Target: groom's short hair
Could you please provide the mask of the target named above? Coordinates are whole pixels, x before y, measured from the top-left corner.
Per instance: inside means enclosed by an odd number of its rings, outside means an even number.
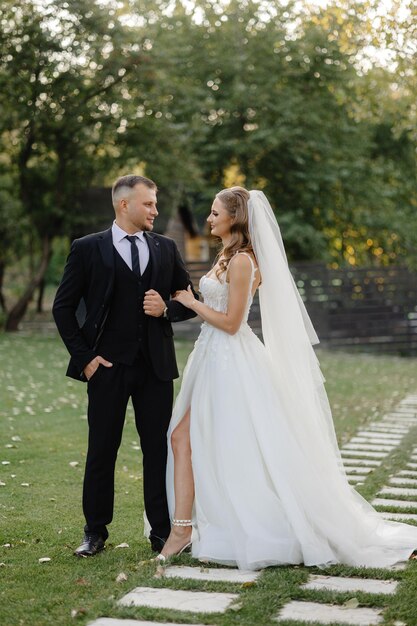
[[[155,182],[150,179],[143,176],[137,175],[126,175],[117,179],[113,185],[112,190],[112,197],[113,205],[114,207],[119,199],[119,194],[123,187],[124,188],[133,189],[137,184],[142,184],[151,189],[158,190]]]

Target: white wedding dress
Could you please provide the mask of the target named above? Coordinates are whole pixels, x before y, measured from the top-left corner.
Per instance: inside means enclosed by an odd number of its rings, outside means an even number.
[[[374,510],[348,483],[340,459],[321,453],[320,445],[328,445],[334,434],[323,431],[314,437],[314,465],[299,444],[294,430],[289,428],[280,397],[280,389],[271,375],[271,364],[264,345],[246,323],[253,296],[249,293],[245,315],[238,332],[232,336],[204,322],[184,371],[181,389],[176,401],[168,437],[167,489],[170,512],[173,518],[175,505],[173,482],[174,461],[169,436],[190,407],[190,432],[195,490],[194,521],[192,555],[197,558],[237,566],[244,569],[257,569],[272,565],[293,564],[320,565],[343,563],[356,566],[386,566],[407,558],[417,546],[417,528],[409,525],[384,521]],[[207,305],[218,311],[227,312],[229,284],[213,275],[201,278],[200,290]],[[256,270],[252,261],[252,285]]]

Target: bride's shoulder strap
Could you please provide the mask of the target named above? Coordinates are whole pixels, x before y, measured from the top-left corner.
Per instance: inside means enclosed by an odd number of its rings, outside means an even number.
[[[253,273],[254,272],[256,271],[256,267],[252,257],[249,253],[242,251],[240,253],[240,251],[235,254],[238,255],[238,254],[246,256],[248,258],[249,258],[251,265]]]
[[[226,280],[227,280],[228,272],[231,265],[234,259],[239,255],[243,255],[249,258],[251,264],[252,272],[252,282],[253,280],[255,275],[256,269],[257,269],[251,256],[251,255],[246,252],[242,251],[237,251],[230,260],[226,270],[225,279]]]

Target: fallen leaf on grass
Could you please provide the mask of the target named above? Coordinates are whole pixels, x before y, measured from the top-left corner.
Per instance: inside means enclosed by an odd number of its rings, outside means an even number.
[[[129,544],[127,543],[121,543],[114,547],[119,548],[129,548]]]
[[[360,604],[357,598],[351,598],[344,603],[342,604],[342,608],[347,609],[357,608],[359,605]]]
[[[72,618],[77,618],[87,614],[87,610],[84,608],[80,608],[76,609],[72,609],[70,614]]]
[[[75,581],[75,584],[80,585],[90,585],[90,582],[88,581],[84,578],[80,578]]]
[[[71,461],[73,462],[69,462],[69,464],[70,466],[75,468],[76,467],[80,464],[79,463],[78,461]]]
[[[249,582],[245,582],[241,585],[242,587],[243,588],[248,588],[256,586],[256,582],[252,581],[247,581]]]
[[[6,483],[5,483],[1,481],[0,482],[0,486],[6,486]]]
[[[31,484],[24,482],[20,484],[22,485],[20,486],[29,487],[30,485]]]
[[[156,574],[155,572],[154,578],[161,578],[165,577],[166,572],[166,568],[164,566],[160,565],[158,565],[156,569]]]
[[[51,561],[51,558],[47,557],[41,557],[43,558],[39,558],[38,561],[40,563],[45,563]]]
[[[118,582],[118,583],[127,581],[128,577],[124,572],[120,572],[116,578],[116,582]]]

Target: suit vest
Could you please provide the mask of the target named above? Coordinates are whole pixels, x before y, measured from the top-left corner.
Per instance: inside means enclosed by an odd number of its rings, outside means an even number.
[[[140,352],[150,363],[148,341],[148,317],[143,310],[144,293],[150,289],[151,269],[151,257],[143,274],[139,279],[130,269],[114,247],[115,279],[112,300],[102,335],[97,347],[97,353],[110,361],[131,365]]]

